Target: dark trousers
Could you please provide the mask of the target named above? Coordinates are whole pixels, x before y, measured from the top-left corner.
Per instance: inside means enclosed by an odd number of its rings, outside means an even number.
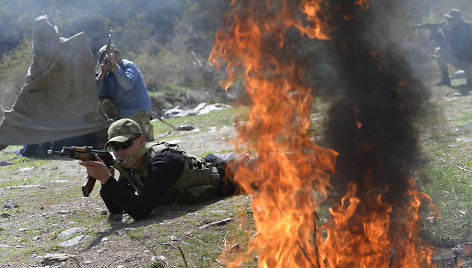
[[[449,80],[448,64],[449,64],[458,69],[464,70],[466,77],[467,85],[472,86],[472,64],[464,61],[456,57],[450,50],[442,48],[437,48],[435,52],[435,56],[437,59],[438,66],[441,72],[442,77],[443,81]]]

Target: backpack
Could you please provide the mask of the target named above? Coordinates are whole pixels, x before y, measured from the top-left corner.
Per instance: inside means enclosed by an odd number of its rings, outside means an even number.
[[[180,149],[177,144],[171,144],[164,142],[154,142],[146,145],[146,149],[142,148],[148,153],[148,159],[152,159],[157,154],[165,150],[170,150],[182,154],[186,160],[184,163],[184,167],[179,177],[169,188],[166,192],[159,200],[159,204],[182,203],[194,203],[204,201],[217,196],[220,182],[220,175],[217,169],[210,161],[188,154]],[[134,188],[139,195],[143,183],[140,179],[135,177],[124,169],[123,168],[119,168],[120,173]]]
[[[195,203],[204,201],[217,196],[220,182],[220,175],[215,167],[210,162],[192,155],[190,155],[180,149],[178,145],[174,144],[170,144],[163,142],[157,142],[155,146],[151,147],[149,154],[151,158],[157,153],[163,150],[169,149],[181,153],[186,159],[182,173],[166,192],[160,199],[159,203]]]

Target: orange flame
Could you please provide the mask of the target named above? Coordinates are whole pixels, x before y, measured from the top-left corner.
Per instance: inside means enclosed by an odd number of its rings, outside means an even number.
[[[246,1],[247,8],[242,10],[233,0],[232,18],[234,22],[226,29],[221,29],[216,36],[217,40],[210,57],[210,61],[219,67],[221,63],[216,59],[221,58],[226,60],[229,79],[221,84],[227,89],[237,77],[237,71],[242,69],[247,92],[251,97],[253,104],[249,118],[239,133],[237,144],[246,144],[257,152],[257,167],[253,169],[239,169],[235,179],[247,193],[254,193],[251,205],[258,234],[250,240],[248,252],[257,252],[259,267],[286,267],[290,264],[298,266],[306,266],[311,263],[314,250],[313,237],[316,219],[313,195],[315,188],[326,197],[329,184],[329,172],[334,172],[336,152],[317,146],[308,135],[310,123],[311,89],[303,84],[301,70],[290,56],[282,59],[271,53],[275,50],[282,50],[285,44],[284,36],[287,30],[292,27],[309,36],[324,39],[328,37],[329,29],[325,29],[326,23],[320,23],[316,15],[321,11],[316,1],[302,1],[299,7],[300,12],[307,14],[308,26],[303,24],[301,18],[297,17],[290,1],[284,1],[280,10],[273,9],[269,4],[262,6],[256,1]],[[235,259],[234,262],[226,261],[228,266],[237,266],[243,259]],[[278,46],[266,47],[269,39]],[[284,22],[280,23],[280,17],[285,18]]]
[[[420,198],[432,201],[426,194],[417,192],[412,180],[408,195],[411,200],[410,206],[398,209],[405,211],[400,218],[391,219],[393,207],[382,200],[382,195],[378,194],[376,198],[370,201],[363,197],[363,201],[370,204],[360,204],[360,200],[356,196],[357,185],[350,184],[348,192],[337,209],[330,209],[332,219],[323,226],[327,232],[327,236],[320,247],[320,257],[326,265],[321,267],[422,267],[431,267],[431,257],[433,253],[431,249],[423,245],[418,239],[418,232],[421,222],[418,212],[421,203]]]
[[[248,119],[239,131],[235,141],[236,151],[244,150],[238,147],[245,146],[257,152],[257,164],[250,168],[239,168],[234,178],[246,193],[252,194],[251,206],[257,232],[249,241],[247,253],[231,255],[227,247],[220,258],[228,267],[235,267],[251,259],[251,254],[257,254],[258,267],[388,267],[389,262],[394,263],[395,267],[416,267],[432,253],[418,244],[416,240],[419,221],[417,197],[421,195],[412,189],[413,204],[407,208],[409,227],[402,220],[400,225],[408,230],[402,238],[392,238],[392,205],[384,202],[381,194],[374,195],[368,204],[362,204],[356,194],[357,186],[353,184],[339,206],[330,210],[332,218],[322,228],[327,232],[325,237],[317,226],[315,192],[326,198],[330,188],[329,177],[334,170],[337,153],[333,150],[320,147],[309,137],[310,109],[313,99],[310,88],[304,84],[301,70],[294,58],[282,53],[286,45],[285,34],[292,26],[311,38],[327,39],[333,30],[326,22],[327,16],[323,12],[324,1],[302,0],[296,10],[290,0],[284,0],[278,9],[267,1],[242,1],[233,0],[223,26],[218,32],[209,60],[219,68],[225,63],[229,78],[220,83],[227,90],[236,79],[243,79],[253,105]],[[359,1],[360,7],[365,7],[367,2]],[[394,246],[396,253],[391,258]],[[363,125],[357,121],[359,129]],[[299,17],[304,13],[305,19]]]
[[[300,10],[305,13],[308,21],[314,25],[313,27],[307,26],[302,26],[301,23],[295,23],[294,26],[300,31],[302,35],[305,34],[311,38],[316,38],[324,40],[330,39],[329,34],[333,29],[327,24],[326,19],[322,20],[320,17],[321,11],[319,1],[309,0],[305,0],[300,3]],[[288,5],[287,2],[284,4]]]
[[[370,3],[366,0],[359,0],[355,2],[355,4],[360,6],[363,9],[368,9],[370,7]]]
[[[356,212],[360,202],[356,195],[356,186],[351,183],[348,193],[343,198],[341,204],[337,210],[329,209],[333,220],[324,225],[328,234],[320,249],[321,257],[327,265],[322,267],[385,267],[385,263],[388,263],[391,249],[391,244],[388,238],[389,215],[392,209],[389,205],[382,202],[380,194],[372,204],[375,209],[370,210],[368,215],[363,215],[363,219],[359,222],[354,222]],[[356,224],[356,227],[352,228],[351,224]],[[357,233],[352,232],[353,229],[357,231]]]

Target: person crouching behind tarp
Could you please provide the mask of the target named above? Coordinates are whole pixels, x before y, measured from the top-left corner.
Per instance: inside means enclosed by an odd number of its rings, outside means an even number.
[[[140,127],[135,121],[126,118],[113,122],[108,129],[108,140],[104,148],[110,148],[116,159],[120,164],[116,168],[121,172],[117,181],[114,177],[114,168],[108,169],[102,161],[80,161],[79,164],[86,167],[88,175],[100,181],[102,185],[100,192],[101,197],[112,215],[125,212],[136,220],[145,219],[158,204],[183,203],[191,203],[203,201],[213,197],[228,195],[234,193],[236,187],[231,181],[230,176],[226,176],[224,167],[215,155],[210,155],[202,159],[187,154],[174,145],[161,142],[146,143]]]
[[[451,85],[447,64],[450,64],[457,68],[464,70],[466,77],[466,82],[468,87],[472,87],[472,27],[471,23],[463,20],[461,11],[457,9],[452,9],[444,15],[447,22],[447,28],[443,30],[443,33],[436,35],[435,39],[439,46],[435,51],[435,56],[437,59],[438,65],[443,79],[437,84],[442,85]]]
[[[139,124],[143,132],[146,141],[154,141],[153,125],[149,122],[152,118],[152,112],[151,99],[139,70],[133,62],[121,58],[120,53],[113,45],[107,51],[107,44],[99,49],[99,73],[96,78],[98,86],[99,97],[102,101],[102,106],[104,110],[112,119],[131,118]]]

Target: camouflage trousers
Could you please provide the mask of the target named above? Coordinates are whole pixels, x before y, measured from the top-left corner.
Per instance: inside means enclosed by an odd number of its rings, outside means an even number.
[[[124,116],[123,118],[128,118],[133,120],[138,123],[142,130],[146,140],[148,142],[154,141],[154,133],[152,124],[150,122],[150,118],[151,120],[149,113],[146,111],[141,111],[139,112]]]
[[[139,111],[139,112],[127,115],[122,118],[128,118],[133,120],[138,123],[144,135],[147,142],[154,141],[154,133],[152,124],[150,122],[150,114],[146,111]],[[119,108],[111,100],[107,99],[100,99],[101,107],[104,111],[111,119],[115,120],[122,119],[118,116],[119,114]]]

